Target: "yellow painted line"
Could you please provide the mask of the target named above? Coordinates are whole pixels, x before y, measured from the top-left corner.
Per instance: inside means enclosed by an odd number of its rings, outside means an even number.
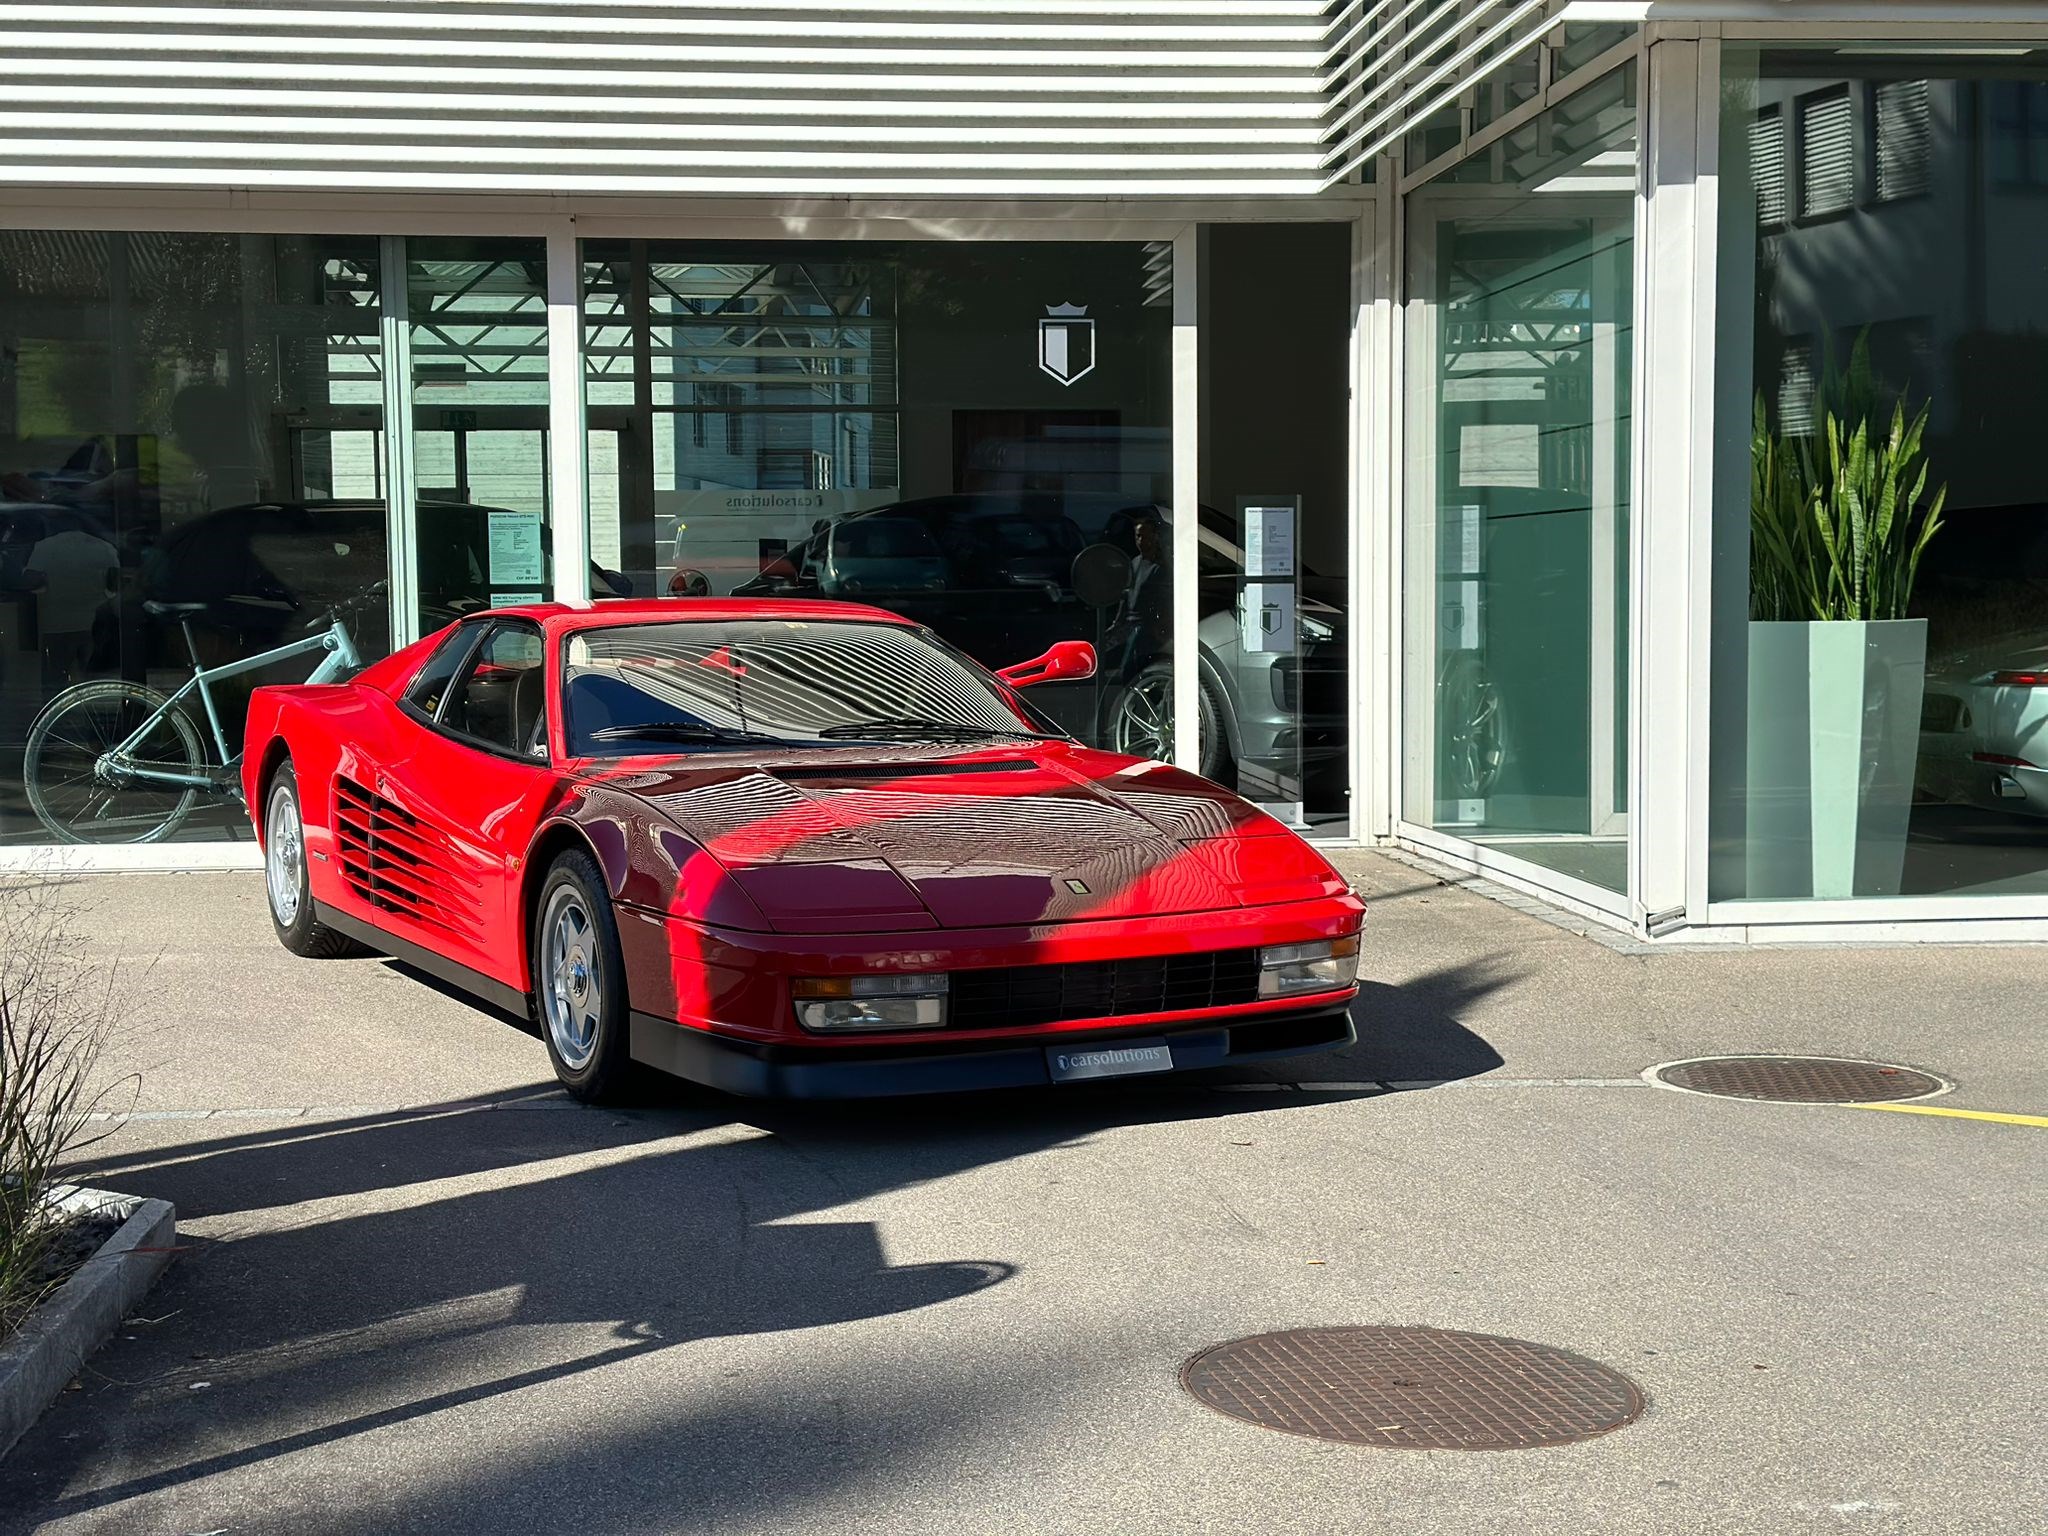
[[[2048,1128],[2048,1116],[2028,1115],[1960,1109],[1908,1103],[1861,1103],[1847,1106],[1854,1108],[1974,1120],[2017,1125]]]

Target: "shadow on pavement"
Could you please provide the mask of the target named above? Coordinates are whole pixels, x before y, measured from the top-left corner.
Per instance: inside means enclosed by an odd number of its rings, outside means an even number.
[[[1016,1273],[1003,1254],[968,1251],[894,1262],[874,1221],[820,1214],[1129,1126],[1331,1103],[1330,1095],[1236,1095],[1180,1080],[863,1105],[759,1104],[677,1088],[626,1110],[585,1108],[532,1088],[430,1109],[259,1125],[102,1157],[85,1175],[116,1188],[166,1197],[211,1233],[168,1272],[127,1331],[0,1465],[0,1529],[209,1530],[229,1525],[219,1500],[287,1486],[320,1463],[288,1458],[400,1425],[451,1438],[463,1451],[409,1486],[349,1486],[342,1501],[272,1512],[295,1529],[641,1529],[711,1502],[757,1518],[877,1475],[921,1445],[941,1455],[989,1426],[932,1421],[917,1386],[969,1368],[957,1360],[878,1356],[835,1393],[828,1364],[801,1394],[770,1379],[700,1381],[687,1346],[698,1341],[818,1328],[976,1301]],[[1454,1015],[1503,981],[1444,972],[1401,989],[1371,983],[1359,1004],[1363,1040],[1343,1056],[1274,1063],[1283,1081],[1466,1076],[1500,1062]],[[667,1407],[590,1426],[575,1419],[608,1366],[677,1350]],[[835,1402],[889,1395],[891,1422],[849,1428]],[[1016,1393],[1061,1369],[1047,1360],[1004,1365]],[[358,1472],[379,1453],[365,1446],[338,1465]]]

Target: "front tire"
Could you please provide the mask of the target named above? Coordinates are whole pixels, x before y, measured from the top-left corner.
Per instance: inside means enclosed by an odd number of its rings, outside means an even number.
[[[309,866],[305,851],[302,810],[294,768],[288,759],[274,772],[264,798],[264,846],[267,901],[276,936],[287,950],[300,957],[320,959],[338,958],[363,952],[354,941],[318,922],[310,885]]]
[[[592,1104],[621,1097],[633,1074],[629,1043],[629,1013],[623,957],[615,915],[601,871],[588,853],[572,849],[555,859],[542,886],[529,948],[534,1010],[557,1078],[573,1097]]]
[[[1102,737],[1109,749],[1125,755],[1172,763],[1175,747],[1173,668],[1168,664],[1155,662],[1111,696]],[[1197,689],[1199,742],[1198,773],[1205,778],[1218,779],[1227,771],[1228,762],[1221,707],[1207,678],[1200,678]]]

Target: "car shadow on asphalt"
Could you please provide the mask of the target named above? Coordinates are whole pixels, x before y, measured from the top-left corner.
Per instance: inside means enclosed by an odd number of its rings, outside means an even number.
[[[802,1392],[771,1379],[694,1381],[689,1344],[911,1314],[934,1306],[995,1307],[1016,1266],[959,1232],[959,1252],[893,1257],[876,1222],[832,1212],[1130,1126],[1325,1107],[1346,1095],[1217,1091],[1271,1080],[1340,1082],[1471,1075],[1501,1061],[1455,1014],[1504,983],[1498,976],[1438,974],[1400,988],[1369,983],[1358,1004],[1363,1038],[1346,1052],[1171,1080],[864,1104],[761,1104],[672,1084],[621,1108],[580,1107],[548,1088],[524,1088],[439,1106],[233,1130],[102,1155],[83,1175],[106,1186],[172,1199],[186,1222],[212,1219],[142,1308],[155,1322],[130,1324],[0,1466],[1,1531],[84,1516],[152,1529],[215,1529],[214,1479],[237,1472],[275,1490],[292,1455],[410,1425],[471,1435],[509,1411],[546,1419],[592,1390],[576,1384],[639,1356],[674,1350],[688,1406],[598,1434],[518,1434],[516,1460],[471,1449],[421,1485],[360,1488],[362,1502],[324,1524],[307,1508],[285,1516],[292,1529],[621,1527],[724,1504],[740,1519],[789,1510],[969,1428],[934,1420],[923,1399],[957,1362],[887,1358],[834,1387],[828,1360]],[[903,1377],[889,1420],[851,1438],[833,1403],[875,1398],[874,1370]],[[575,1491],[600,1486],[615,1516],[592,1524]]]

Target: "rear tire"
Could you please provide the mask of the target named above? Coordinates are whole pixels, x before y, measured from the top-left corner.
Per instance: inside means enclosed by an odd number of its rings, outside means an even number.
[[[96,763],[166,704],[164,694],[120,679],[79,684],[56,695],[33,720],[27,736],[23,764],[24,789],[31,808],[46,828],[61,842],[91,844],[147,843],[168,839],[188,817],[199,795],[197,786],[154,784],[144,780],[118,785],[97,778]],[[135,750],[136,761],[183,775],[201,774],[205,764],[198,733],[181,708],[171,707]]]
[[[572,849],[555,858],[542,885],[528,950],[534,1012],[558,1080],[573,1097],[591,1104],[623,1097],[635,1075],[629,1044],[629,1008],[622,951],[614,910],[601,871],[587,852]]]
[[[305,853],[302,810],[294,768],[288,759],[274,773],[265,793],[263,826],[267,902],[279,942],[294,955],[318,959],[340,958],[365,952],[354,940],[318,922],[309,880],[309,863]]]

